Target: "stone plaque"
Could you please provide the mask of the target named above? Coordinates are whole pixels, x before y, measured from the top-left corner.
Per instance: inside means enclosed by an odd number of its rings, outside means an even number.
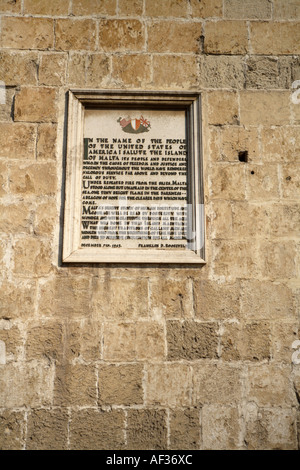
[[[201,144],[200,95],[192,93],[160,93],[114,92],[71,90],[68,99],[68,129],[67,138],[63,262],[109,263],[204,263],[204,221]]]

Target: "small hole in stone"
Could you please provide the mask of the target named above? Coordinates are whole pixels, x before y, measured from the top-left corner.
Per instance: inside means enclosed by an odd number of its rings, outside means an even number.
[[[251,173],[252,175],[256,173],[252,170]]]
[[[248,151],[239,151],[238,153],[238,157],[240,162],[246,162],[244,163],[248,162]]]
[[[289,176],[285,178],[287,179],[285,180],[290,181],[291,180],[291,176]]]

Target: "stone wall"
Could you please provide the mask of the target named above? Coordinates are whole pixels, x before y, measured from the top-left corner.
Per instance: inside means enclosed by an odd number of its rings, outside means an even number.
[[[300,367],[295,342],[299,337],[299,272],[300,104],[293,83],[300,78],[300,0],[0,0],[1,23],[0,80],[6,85],[6,95],[0,106],[1,231],[0,252],[1,277],[0,346],[0,447],[6,449],[297,449],[300,438]],[[204,267],[154,266],[60,266],[60,260],[65,94],[71,88],[162,90],[196,90],[203,94],[203,153],[205,165],[205,194],[207,229],[207,263]],[[239,152],[248,152],[248,162],[239,161]]]

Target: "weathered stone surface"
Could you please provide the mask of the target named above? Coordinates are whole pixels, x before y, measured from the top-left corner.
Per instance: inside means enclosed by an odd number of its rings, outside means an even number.
[[[149,55],[120,55],[113,56],[113,75],[116,80],[126,86],[132,86],[137,87],[145,85],[150,82],[151,66],[151,59]]]
[[[212,161],[218,161],[239,162],[239,153],[246,151],[248,156],[248,162],[257,161],[260,157],[258,139],[258,133],[256,128],[247,128],[240,126],[232,126],[222,127],[210,126],[210,147],[211,151],[210,156]]]
[[[268,211],[270,220],[270,232],[272,236],[279,237],[293,237],[297,238],[299,234],[300,215],[299,206],[295,201],[295,203],[285,204],[281,205],[273,204]]]
[[[279,279],[286,278],[288,279],[296,277],[298,273],[296,261],[297,245],[293,240],[284,241],[276,242],[269,242],[271,241],[261,242],[260,249],[260,254],[262,258],[262,272],[263,276]]]
[[[3,96],[2,99],[2,103],[0,107],[0,121],[5,121],[12,122],[13,106],[15,90],[14,88],[7,88],[3,89],[2,87],[2,92]]]
[[[199,50],[200,44],[201,28],[201,24],[188,22],[189,23],[175,23],[171,21],[163,21],[159,22],[155,22],[148,27],[148,52],[159,52],[180,53],[185,52],[195,53]]]
[[[56,19],[55,40],[55,49],[59,51],[78,50],[84,50],[86,51],[91,50],[95,50],[96,38],[96,24],[94,20],[88,19]]]
[[[119,14],[123,16],[137,16],[142,15],[143,11],[143,0],[131,0],[129,3],[128,0],[119,0],[118,4],[119,10]],[[108,0],[109,2],[111,4],[110,0]],[[152,1],[151,4],[153,3]]]
[[[125,418],[125,414],[123,410],[100,411],[93,409],[74,411],[72,413],[70,425],[70,450],[121,450],[125,448],[124,436]]]
[[[23,350],[23,336],[18,326],[13,326],[8,324],[6,327],[0,329],[0,340],[5,343],[5,359],[6,363],[13,362],[17,361],[21,357]]]
[[[273,341],[272,348],[272,356],[275,361],[283,363],[290,364],[293,359],[293,354],[295,350],[292,347],[293,343],[298,340],[299,336],[299,327],[296,321],[292,322],[285,322],[281,321],[274,324],[272,330],[272,337]]]
[[[20,13],[21,11],[21,0],[1,0],[0,5],[0,12],[3,13]]]
[[[188,56],[163,55],[161,56],[158,55],[153,57],[153,85],[160,87],[174,87],[182,89],[187,89],[191,87],[196,86],[198,79],[197,61],[194,57]]]
[[[162,278],[151,281],[150,285],[151,299],[151,308],[152,314],[155,318],[164,316],[168,318],[184,318],[192,316],[193,313],[192,296],[191,286],[189,281],[182,281],[171,279],[166,279],[163,275]]]
[[[296,0],[273,0],[273,18],[276,19],[280,20],[285,19],[298,20],[300,15],[300,5],[298,1]]]
[[[167,341],[168,357],[168,361],[185,359],[188,360],[194,360],[204,358],[216,359],[218,342],[217,332],[218,324],[212,322],[206,323],[191,321],[186,321],[182,322],[178,321],[168,321],[166,337]]]
[[[41,56],[39,67],[39,85],[59,86],[64,85],[66,81],[66,71],[67,57],[65,54],[57,53],[49,53]]]
[[[8,52],[3,50],[0,54],[1,68],[1,78],[5,83],[6,87],[10,85],[17,86],[24,84],[25,85],[37,85],[37,76],[38,58],[37,53],[33,52],[20,53],[18,52]]]
[[[212,169],[210,173],[210,194],[213,199],[234,200],[240,201],[244,200],[246,196],[245,193],[245,167],[239,163],[217,163]]]
[[[135,340],[136,356],[138,360],[163,360],[165,357],[165,336],[164,325],[160,323],[153,321],[141,321],[136,324],[136,338]]]
[[[49,18],[10,17],[2,17],[2,30],[0,38],[0,45],[5,48],[24,49],[49,49],[53,47],[54,39],[53,19]]]
[[[289,123],[290,117],[289,96],[288,92],[272,91],[273,92],[257,91],[256,92],[250,91],[241,92],[240,98],[241,116],[241,124],[246,126],[251,125],[263,125],[267,126],[278,125],[285,125]]]
[[[221,356],[224,361],[237,361],[241,360],[246,361],[258,361],[269,360],[271,357],[271,332],[270,323],[260,321],[246,324],[232,323],[224,324],[222,331],[221,344]]]
[[[85,86],[86,61],[87,59],[85,54],[74,52],[76,53],[70,53],[69,55],[68,72],[68,80],[67,80],[70,85],[83,86]]]
[[[17,121],[42,122],[57,122],[56,99],[56,89],[46,87],[36,88],[27,87],[29,88],[24,88],[16,95],[15,104],[14,120]]]
[[[175,407],[190,406],[192,403],[191,391],[192,387],[192,374],[189,365],[185,364],[171,364],[166,363],[162,364],[153,364],[147,368],[146,375],[145,389],[146,393],[146,403],[153,406],[155,405]]]
[[[207,234],[211,239],[226,238],[232,238],[232,211],[231,202],[224,200],[214,200],[207,208],[206,213],[209,218],[209,221],[207,227]]]
[[[196,317],[205,321],[214,319],[218,319],[239,318],[240,291],[240,286],[239,282],[231,283],[218,283],[211,281],[194,281],[194,293],[195,311]]]
[[[199,449],[200,433],[200,410],[196,407],[194,408],[188,408],[171,410],[170,417],[170,449],[175,450],[195,450]]]
[[[127,447],[132,450],[140,449],[149,450],[158,450],[167,448],[167,438],[166,415],[166,411],[164,410],[149,409],[135,410],[132,409],[128,411],[127,422]]]
[[[64,355],[65,360],[72,362],[73,360],[94,361],[98,361],[101,355],[102,329],[102,324],[99,322],[84,318],[86,319],[81,320],[67,321],[64,326],[64,342],[65,346]]]
[[[300,161],[300,141],[299,128],[295,126],[286,126],[280,127],[263,128],[261,132],[261,137],[263,153],[263,162],[282,162],[291,163]]]
[[[44,196],[51,196],[56,193],[57,183],[56,166],[52,163],[42,163],[38,164],[34,163],[30,165],[16,164],[11,165],[10,178],[10,190],[12,194],[23,196],[27,195]]]
[[[57,406],[95,406],[97,401],[96,384],[96,374],[95,365],[77,364],[73,365],[69,364],[60,364],[56,366],[56,371],[53,395],[53,404]]]
[[[238,241],[224,240],[217,240],[212,243],[213,259],[215,260],[214,269],[214,274],[222,279],[225,275],[229,281],[238,278],[256,278],[261,270],[260,262],[258,254],[258,250],[252,238],[247,240]]]
[[[272,14],[272,6],[269,0],[243,0],[242,2],[239,0],[225,0],[224,7],[224,15],[226,18],[237,19],[270,19]]]
[[[99,16],[106,15],[114,15],[116,12],[116,0],[72,0],[72,13],[77,16],[84,15],[82,16],[93,15]]]
[[[13,272],[20,277],[37,277],[49,274],[52,268],[51,257],[52,252],[49,243],[36,238],[24,238],[16,242],[14,246],[14,258],[13,256],[14,267]]]
[[[28,14],[41,15],[51,15],[55,16],[64,15],[68,15],[68,2],[61,2],[61,0],[53,0],[50,2],[46,0],[25,0],[24,5],[24,13]]]
[[[225,92],[217,91],[211,91],[207,93],[207,103],[208,123],[215,125],[234,124],[238,124],[239,118],[239,112],[237,98],[237,94],[234,92],[223,91]]]
[[[23,203],[18,204],[0,205],[0,232],[17,234],[18,233],[29,233],[30,231],[31,220],[29,207]]]
[[[23,433],[22,429],[24,424],[24,412],[5,411],[0,413],[0,448],[2,451],[7,450],[23,450]]]
[[[243,89],[245,80],[244,71],[244,59],[240,56],[225,56],[203,55],[199,57],[200,68],[199,77],[200,85],[205,88],[226,88]]]
[[[265,89],[284,88],[288,88],[290,85],[288,77],[288,74],[291,74],[291,63],[288,71],[286,69],[288,65],[287,63],[285,68],[284,64],[278,61],[278,58],[272,57],[257,56],[248,58],[246,64],[247,68],[246,71],[246,87],[250,89],[252,88],[257,89],[263,88]]]
[[[271,163],[267,165],[267,163],[263,165],[248,165],[247,170],[247,194],[248,198],[252,201],[265,201],[277,199],[279,196],[279,185],[278,166]]]
[[[234,55],[245,54],[248,52],[248,38],[246,21],[234,21],[224,20],[219,22],[211,21],[207,22],[205,26],[204,39],[204,52],[210,54],[230,54]]]
[[[268,209],[263,202],[261,205],[256,203],[239,202],[235,202],[232,208],[232,233],[233,237],[240,238],[246,238],[248,237],[259,238],[268,236],[270,231],[269,222],[270,213]],[[257,221],[254,225],[253,220]]]
[[[283,198],[299,200],[300,189],[300,185],[299,164],[297,163],[288,163],[290,164],[285,164],[281,166],[281,186]]]
[[[0,157],[6,157],[8,160],[13,159],[17,160],[22,159],[34,159],[35,157],[36,133],[36,129],[35,125],[30,125],[19,123],[0,123]]]
[[[227,406],[204,405],[202,409],[201,416],[203,443],[203,449],[210,450],[236,450],[242,447],[241,437],[242,427],[242,422],[239,411],[237,407]]]
[[[250,40],[253,54],[288,55],[286,54],[291,54],[295,55],[300,53],[300,32],[299,23],[295,22],[252,22],[250,26]]]
[[[26,319],[34,315],[34,305],[36,293],[36,288],[35,283],[30,281],[22,283],[15,284],[11,282],[7,281],[2,281],[0,289],[1,300],[0,309],[0,319]]]
[[[121,52],[130,50],[131,51],[142,51],[144,48],[145,35],[143,25],[139,20],[131,19],[117,19],[119,20],[112,19],[110,20],[101,20],[99,26],[99,50],[110,52],[116,51]]]
[[[99,405],[136,405],[143,404],[143,389],[142,385],[143,371],[143,365],[130,364],[128,365],[104,365],[99,367],[98,379],[99,397]]]
[[[167,16],[178,17],[183,17],[187,16],[187,2],[183,1],[173,0],[165,0],[162,2],[158,0],[146,0],[145,11],[147,16],[159,17],[162,16],[169,17]]]
[[[94,87],[98,87],[102,84],[104,84],[108,77],[110,73],[110,62],[108,57],[102,54],[92,54],[87,57],[86,72],[86,86]]]
[[[5,195],[8,191],[8,172],[7,165],[5,162],[1,162],[0,160],[0,196],[1,196]]]
[[[29,324],[27,331],[27,335],[25,349],[26,358],[30,361],[35,359],[40,360],[45,358],[50,361],[61,361],[64,353],[63,346],[63,326],[62,324],[51,320],[46,322]]]
[[[49,409],[51,410],[42,409],[32,410],[28,417],[27,428],[26,450],[67,450],[68,442],[68,421],[69,419],[67,410]]]
[[[56,159],[56,149],[57,129],[57,125],[50,123],[43,123],[38,125],[37,148],[37,159],[40,160]]]
[[[190,0],[190,2],[192,10],[192,16],[195,17],[205,18],[212,17],[222,17],[223,15],[223,4],[222,0]]]

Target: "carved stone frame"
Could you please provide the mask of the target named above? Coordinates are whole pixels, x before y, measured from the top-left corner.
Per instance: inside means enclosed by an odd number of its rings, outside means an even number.
[[[67,263],[139,263],[146,264],[150,263],[161,264],[205,264],[205,228],[202,149],[201,128],[201,95],[193,92],[154,92],[92,90],[79,90],[73,89],[68,92],[67,119],[66,163],[62,262]],[[188,161],[187,166],[188,173],[187,198],[192,208],[190,221],[195,236],[197,249],[174,250],[146,249],[130,249],[118,248],[108,249],[80,246],[82,167],[84,150],[83,145],[83,137],[85,108],[90,106],[100,109],[125,108],[170,110],[174,109],[185,110]]]

